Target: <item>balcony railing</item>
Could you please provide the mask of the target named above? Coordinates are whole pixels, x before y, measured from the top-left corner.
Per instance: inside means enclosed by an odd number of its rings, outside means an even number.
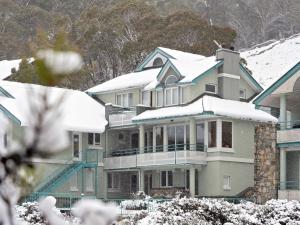
[[[168,151],[166,152],[181,151],[187,150],[190,151],[199,151],[203,152],[206,151],[206,146],[203,144],[173,144],[171,145],[166,145],[148,146],[144,147],[142,153],[150,153],[161,152]],[[138,154],[141,154],[140,148],[132,148],[128,149],[124,149],[112,150],[107,154],[107,157],[113,157],[126,156]]]
[[[109,124],[111,127],[120,126],[130,125],[132,123],[132,119],[135,115],[136,117],[136,109],[134,108],[115,108],[110,112],[109,119]]]
[[[299,181],[286,181],[284,182],[280,182],[279,185],[279,190],[300,190],[300,188]]]
[[[292,121],[280,122],[278,124],[278,130],[285,130],[296,129],[300,129],[300,120],[290,120]]]

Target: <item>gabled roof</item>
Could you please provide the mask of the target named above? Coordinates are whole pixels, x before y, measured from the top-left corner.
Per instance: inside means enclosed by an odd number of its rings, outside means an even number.
[[[282,76],[276,81],[268,88],[258,96],[257,96],[253,102],[257,105],[260,105],[261,100],[262,101],[271,94],[282,85],[290,78],[296,73],[300,70],[300,60],[298,63],[291,68]]]
[[[135,123],[140,123],[152,121],[168,119],[184,117],[189,116],[195,116],[208,115],[226,117],[234,119],[255,121],[258,122],[268,122],[277,123],[277,119],[269,114],[261,110],[255,108],[255,105],[251,103],[241,102],[232,100],[228,100],[210,96],[203,96],[203,97],[192,103],[188,105],[182,106],[167,107],[151,110],[146,111],[134,117],[132,120]]]
[[[105,108],[100,104],[85,93],[80,91],[61,88],[49,87],[38,85],[18,83],[19,82],[0,81],[0,87],[10,94],[11,97],[0,96],[0,111],[4,112],[5,115],[16,122],[21,126],[29,126],[30,115],[27,115],[29,103],[33,101],[33,96],[47,91],[50,102],[55,103],[63,94],[65,98],[61,106],[62,108],[62,122],[61,126],[68,131],[91,132],[97,132],[99,133],[104,132],[107,122],[105,118]]]

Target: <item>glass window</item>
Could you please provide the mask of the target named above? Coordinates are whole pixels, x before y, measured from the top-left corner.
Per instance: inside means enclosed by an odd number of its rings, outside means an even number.
[[[185,126],[183,125],[179,126],[176,126],[176,150],[184,150],[185,138],[184,134]]]
[[[231,180],[230,176],[225,175],[223,178],[223,189],[226,190],[230,190],[231,188]]]
[[[199,151],[204,151],[204,124],[202,123],[198,124],[196,124],[196,150]]]
[[[171,171],[161,171],[161,187],[172,187],[173,185],[173,172]]]
[[[156,151],[158,152],[163,151],[163,136],[164,131],[163,127],[158,127],[154,128],[156,129]]]
[[[190,174],[188,169],[187,171],[186,169],[186,188],[189,189],[190,187],[190,175],[188,174]]]
[[[178,78],[174,75],[170,75],[166,78],[165,83],[166,84],[171,84],[176,83],[177,79]]]
[[[143,91],[142,94],[142,104],[146,106],[150,106],[150,91]]]
[[[88,133],[88,145],[95,146],[99,146],[101,141],[101,137],[100,133]]]
[[[222,121],[222,147],[228,148],[232,148],[232,122]]]
[[[172,171],[168,171],[168,184],[169,188],[171,186],[173,186],[173,172]]]
[[[163,106],[163,91],[162,90],[158,90],[156,93],[156,103],[157,107],[159,107]]]
[[[205,87],[205,91],[208,92],[212,93],[216,93],[216,85],[214,84],[206,84]]]
[[[166,93],[165,98],[166,96],[166,102],[165,100],[166,104],[167,105],[171,105],[172,103],[172,91],[171,90],[173,89],[166,89]]]
[[[79,140],[80,142],[79,138],[79,134],[73,134],[73,157],[75,158],[79,158],[79,147],[80,149],[79,144]]]
[[[133,106],[133,93],[127,93],[123,94],[117,94],[116,100],[116,104],[124,107],[129,107]]]
[[[157,57],[153,62],[153,66],[155,67],[158,66],[156,67],[161,66],[163,65],[163,60],[159,57]]]
[[[122,104],[122,95],[118,94],[117,97],[116,104],[121,106]]]
[[[94,143],[94,134],[92,133],[88,133],[88,143],[89,145],[93,145]]]
[[[170,126],[170,128],[169,126],[167,130],[168,132],[168,151],[174,151],[175,149],[175,143],[176,145],[175,138],[175,126]]]
[[[172,105],[178,104],[178,88],[173,88],[172,91]]]
[[[167,106],[169,105],[173,105],[178,104],[178,88],[176,87],[174,88],[169,88],[165,89],[165,102]]]
[[[112,174],[110,173],[108,173],[108,178],[107,176],[108,182],[107,188],[108,187],[110,190],[113,186],[112,177]]]
[[[245,89],[241,89],[239,93],[241,99],[246,99],[246,90]]]
[[[133,105],[133,93],[128,93],[128,107],[132,107]]]
[[[209,121],[208,124],[208,147],[216,147],[216,121]]]
[[[100,133],[95,133],[95,145],[100,145],[101,136]]]
[[[108,183],[107,185],[108,189],[120,189],[120,178],[119,173],[108,173],[107,179],[108,177]]]

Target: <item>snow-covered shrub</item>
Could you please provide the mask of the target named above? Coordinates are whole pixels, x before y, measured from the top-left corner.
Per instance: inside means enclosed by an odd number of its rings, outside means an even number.
[[[135,194],[131,194],[132,198],[133,198],[132,200],[128,200],[122,201],[120,205],[122,209],[131,210],[144,210],[148,209],[149,205],[153,205],[153,199],[149,196],[147,195],[143,192],[138,192]]]

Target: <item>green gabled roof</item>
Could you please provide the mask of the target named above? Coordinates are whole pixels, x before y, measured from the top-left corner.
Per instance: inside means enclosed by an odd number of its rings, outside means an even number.
[[[262,101],[268,96],[272,93],[285,82],[290,78],[297,72],[299,71],[300,67],[300,61],[294,66],[286,73],[275,82],[253,101],[256,105],[259,105],[261,101]]]
[[[177,74],[178,72],[178,75],[182,76],[182,75],[175,66],[168,58],[167,61],[157,76],[157,80],[161,80],[160,79],[167,70],[168,69],[171,67]]]

